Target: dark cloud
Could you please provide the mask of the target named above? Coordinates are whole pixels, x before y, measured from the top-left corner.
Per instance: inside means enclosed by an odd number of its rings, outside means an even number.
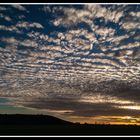
[[[72,112],[67,113],[67,111],[63,113],[66,115],[79,116],[87,117],[104,116],[128,116],[139,117],[140,113],[140,111],[138,110],[132,110],[120,108],[119,107],[118,109],[119,105],[123,107],[124,106],[129,106],[129,105],[133,106],[133,104],[126,103],[122,105],[119,104],[114,102],[115,103],[103,103],[105,102],[94,103],[94,100],[93,103],[83,102],[79,101],[79,99],[69,98],[65,98],[57,97],[59,98],[54,97],[52,98],[39,98],[25,99],[20,101],[20,103],[17,99],[17,103],[23,105],[23,106],[33,108],[45,110],[56,110],[56,112],[59,111],[67,110],[71,110]]]

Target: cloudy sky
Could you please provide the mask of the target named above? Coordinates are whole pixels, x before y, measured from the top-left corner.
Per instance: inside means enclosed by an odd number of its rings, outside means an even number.
[[[0,113],[26,113],[36,114],[40,113],[45,114],[51,114],[67,120],[75,122],[123,124],[140,124],[140,5],[106,5],[102,4],[76,5],[49,5],[0,5]]]

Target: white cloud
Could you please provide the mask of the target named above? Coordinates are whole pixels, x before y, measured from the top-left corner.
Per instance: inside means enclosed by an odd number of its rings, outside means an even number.
[[[1,30],[7,31],[14,32],[21,34],[23,32],[18,29],[16,28],[18,27],[13,26],[9,26],[9,27],[4,25],[0,25],[0,30]]]
[[[91,14],[93,14],[93,17],[102,17],[106,19],[104,20],[110,20],[108,21],[116,22],[116,24],[123,15],[123,11],[119,11],[115,10],[116,11],[111,11],[111,10],[106,8],[99,5],[86,5],[85,8],[90,11]]]
[[[25,29],[32,28],[44,28],[41,24],[36,22],[31,23],[24,21],[26,22],[18,22],[16,25],[16,27],[23,28],[27,28]]]
[[[115,29],[109,28],[103,28],[101,27],[100,29],[100,27],[96,29],[96,33],[100,35],[105,37],[109,36],[111,38],[113,35],[114,37]],[[94,29],[93,28],[93,30],[94,30]]]
[[[29,32],[27,35],[32,38],[38,40],[46,41],[47,42],[49,38],[47,34],[43,34],[39,32]]]
[[[7,8],[0,6],[0,11],[6,11],[7,9]]]
[[[44,8],[40,9],[46,13],[51,12],[51,10],[50,6],[44,6],[42,7]]]
[[[93,19],[102,17],[103,19],[104,17],[105,21],[111,21],[117,23],[119,20],[123,15],[123,11],[112,11],[106,8],[102,7],[99,5],[88,5],[84,6],[84,9],[78,10],[80,9],[68,8],[63,8],[64,13],[64,17],[61,17],[57,19],[53,22],[55,26],[61,25],[68,26],[79,23],[79,22],[83,22],[87,23],[91,25],[93,24]]]
[[[12,21],[12,20],[9,16],[3,15],[1,12],[0,14],[0,18],[2,18],[7,21]]]
[[[140,18],[140,12],[130,12],[130,15],[134,17]]]
[[[21,45],[27,47],[34,47],[34,48],[38,46],[38,43],[35,41],[27,39],[23,40],[23,41],[15,39],[16,38],[13,37],[9,38],[2,38],[1,40],[7,43],[12,45],[16,46],[20,45],[19,46]]]
[[[138,22],[133,22],[129,21],[131,22],[124,22],[122,25],[123,28],[128,30],[135,29],[140,29],[140,23]]]
[[[25,15],[19,15],[18,18],[23,20],[24,19],[26,18]]]
[[[116,36],[108,37],[107,36],[106,41],[109,41],[116,44],[116,45],[120,43],[120,41],[125,40],[123,39],[128,39],[129,37],[130,36],[126,34],[124,35]]]
[[[34,41],[27,39],[28,40],[24,40],[20,43],[19,41],[19,45],[22,45],[28,47],[37,47],[38,45],[38,43]]]
[[[133,49],[135,47],[139,47],[140,46],[140,42],[137,42],[137,41],[133,43],[129,43],[126,45],[122,45],[121,47],[121,44],[118,48],[116,47],[117,48],[112,48],[112,50],[118,50],[129,49]]]
[[[11,6],[21,11],[27,11],[27,10],[24,6],[17,4]]]

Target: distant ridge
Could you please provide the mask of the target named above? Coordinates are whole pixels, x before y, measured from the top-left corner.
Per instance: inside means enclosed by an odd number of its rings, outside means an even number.
[[[140,135],[140,126],[122,125],[104,125],[92,124],[88,124],[72,123],[55,117],[47,115],[41,115],[13,114],[0,114],[0,135]]]
[[[58,124],[73,124],[73,123],[57,118],[52,116],[46,115],[36,115],[20,114],[0,114],[0,125],[3,124],[23,124],[21,125],[28,124],[44,124],[42,125],[47,124],[51,125]]]

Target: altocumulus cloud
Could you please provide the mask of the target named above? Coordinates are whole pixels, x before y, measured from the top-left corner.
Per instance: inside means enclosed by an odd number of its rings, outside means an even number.
[[[51,110],[57,113],[61,112],[65,116],[84,116],[88,117],[93,116],[129,116],[139,117],[140,113],[140,85],[140,45],[139,32],[140,24],[139,20],[140,16],[140,5],[64,5],[42,5],[38,6],[32,5],[16,5],[8,6],[0,5],[0,12],[0,41],[0,97],[15,97],[14,101],[15,105],[21,105],[28,107],[45,110]]]

